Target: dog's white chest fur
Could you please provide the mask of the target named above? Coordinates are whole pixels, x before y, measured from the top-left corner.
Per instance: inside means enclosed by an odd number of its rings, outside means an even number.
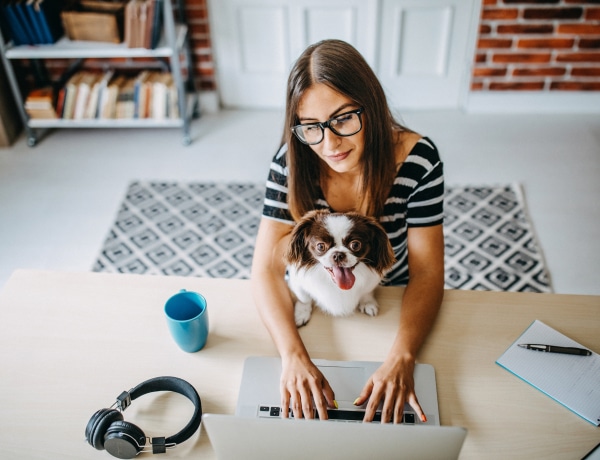
[[[347,316],[358,310],[371,316],[378,314],[378,305],[372,294],[374,289],[380,283],[381,277],[363,264],[359,264],[354,271],[356,280],[352,288],[347,290],[339,289],[332,280],[329,274],[322,265],[316,265],[307,269],[292,266],[288,267],[289,279],[289,286],[296,298],[295,313],[296,324],[300,326],[306,324],[310,318],[313,303],[327,313],[336,316]]]

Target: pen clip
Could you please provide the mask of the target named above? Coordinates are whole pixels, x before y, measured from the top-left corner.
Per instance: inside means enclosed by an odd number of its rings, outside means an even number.
[[[531,350],[540,351],[548,351],[548,349],[547,345],[533,344],[518,344],[519,347]]]

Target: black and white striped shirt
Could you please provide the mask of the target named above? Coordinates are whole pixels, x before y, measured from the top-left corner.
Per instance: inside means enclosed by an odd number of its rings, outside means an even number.
[[[383,285],[406,285],[409,279],[407,245],[407,231],[409,227],[422,227],[443,224],[443,208],[444,188],[443,165],[436,147],[428,138],[422,138],[413,148],[398,171],[389,195],[386,200],[380,222],[384,228],[392,245],[396,258],[396,262],[386,276]],[[295,224],[288,209],[287,200],[287,178],[288,172],[286,159],[287,145],[283,145],[272,160],[267,184],[263,210],[264,217],[293,225]],[[321,192],[315,203],[315,209],[329,209],[334,213]]]

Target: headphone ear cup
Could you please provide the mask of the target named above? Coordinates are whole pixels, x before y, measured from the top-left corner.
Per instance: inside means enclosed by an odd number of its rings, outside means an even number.
[[[143,431],[135,425],[129,422],[121,420],[112,423],[105,432],[103,444],[108,453],[115,457],[123,459],[134,458],[142,449],[145,445],[146,441],[146,437]]]
[[[104,450],[104,440],[105,434],[110,425],[114,422],[123,420],[123,416],[122,413],[114,409],[101,409],[92,416],[86,427],[85,433],[88,443],[98,450]]]

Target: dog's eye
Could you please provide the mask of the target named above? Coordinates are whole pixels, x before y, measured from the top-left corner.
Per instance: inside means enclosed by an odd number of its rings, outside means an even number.
[[[354,240],[350,242],[349,247],[353,252],[359,251],[360,250],[362,246],[361,242],[357,240]]]
[[[318,252],[321,253],[325,253],[327,249],[327,247],[325,243],[321,242],[318,242],[315,247]]]

